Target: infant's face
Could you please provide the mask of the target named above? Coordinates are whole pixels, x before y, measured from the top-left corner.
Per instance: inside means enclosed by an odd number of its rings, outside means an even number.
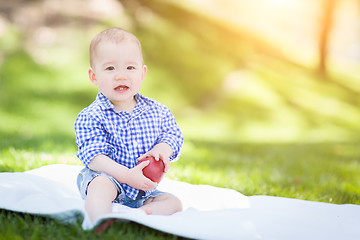
[[[96,80],[92,82],[98,86],[100,91],[113,103],[116,109],[120,110],[121,106],[130,105],[134,103],[134,96],[140,91],[141,84],[144,79],[147,69],[144,65],[140,48],[135,42],[129,40],[125,40],[117,44],[109,41],[100,42],[96,49],[94,63],[94,71]]]

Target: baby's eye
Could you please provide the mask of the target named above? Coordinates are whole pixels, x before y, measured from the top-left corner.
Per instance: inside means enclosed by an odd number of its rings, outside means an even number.
[[[108,66],[108,68],[107,66],[105,70],[110,70],[111,71],[115,69],[113,66]]]
[[[128,65],[127,70],[135,70],[135,67],[133,66],[129,66]]]

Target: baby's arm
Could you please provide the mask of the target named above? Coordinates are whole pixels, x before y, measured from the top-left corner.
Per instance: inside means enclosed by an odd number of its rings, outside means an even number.
[[[117,163],[105,155],[101,154],[94,157],[92,161],[88,164],[88,168],[98,172],[103,172],[115,178],[119,183],[125,183],[134,188],[139,189],[145,191],[150,191],[156,187],[156,183],[153,182],[144,176],[142,170],[145,167],[149,164],[149,161],[145,161],[130,169],[122,165]]]
[[[153,157],[157,160],[160,160],[164,162],[165,167],[164,171],[166,172],[169,170],[170,166],[170,158],[173,154],[173,151],[169,144],[163,142],[159,142],[161,143],[156,144],[151,150],[144,154],[139,157],[138,160],[140,160],[146,157],[152,156]]]
[[[167,108],[163,111],[165,112],[163,116],[162,122],[160,128],[160,133],[156,141],[156,143],[160,143],[158,144],[165,143],[170,147],[171,151],[171,155],[169,157],[170,162],[175,161],[180,157],[180,149],[184,141],[182,133],[173,115],[170,110]]]

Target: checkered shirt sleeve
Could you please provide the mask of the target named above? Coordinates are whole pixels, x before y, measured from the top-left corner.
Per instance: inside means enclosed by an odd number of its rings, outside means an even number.
[[[170,157],[170,161],[176,161],[179,159],[181,151],[181,147],[183,142],[183,137],[181,132],[177,125],[174,117],[170,110],[166,108],[165,110],[164,108],[164,115],[163,120],[161,126],[161,132],[158,137],[156,144],[163,142],[168,144],[170,145],[172,149],[174,154]]]
[[[111,146],[108,142],[108,136],[105,131],[101,123],[95,119],[86,111],[85,112],[80,113],[75,123],[76,144],[78,145],[78,151],[76,155],[82,161],[85,166],[87,166],[95,156],[101,154],[109,156]]]

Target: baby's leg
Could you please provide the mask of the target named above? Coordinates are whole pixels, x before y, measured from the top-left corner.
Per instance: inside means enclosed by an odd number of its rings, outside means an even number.
[[[170,215],[174,213],[182,211],[182,204],[180,200],[175,196],[171,194],[165,193],[153,198],[150,198],[144,202],[144,204],[140,209],[144,210],[147,214],[162,215]]]
[[[111,180],[104,176],[98,176],[91,181],[88,187],[87,192],[87,196],[85,202],[85,208],[89,216],[92,223],[94,223],[98,218],[107,213],[111,213],[112,209],[112,202],[117,196],[117,190],[115,186],[111,181]]]

